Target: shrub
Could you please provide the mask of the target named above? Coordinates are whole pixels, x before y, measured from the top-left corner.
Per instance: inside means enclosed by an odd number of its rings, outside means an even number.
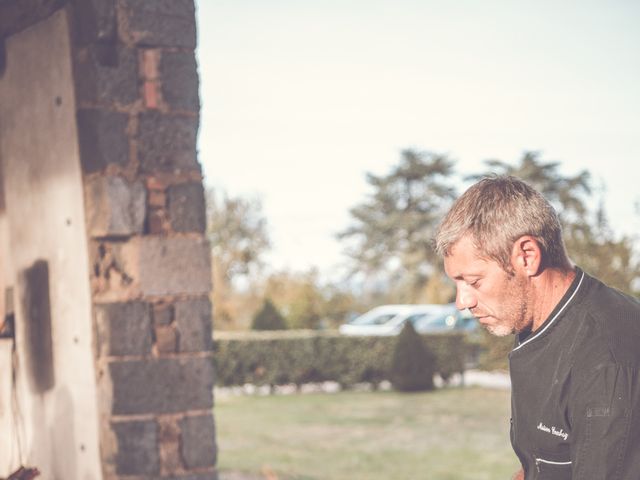
[[[273,304],[270,299],[265,299],[262,307],[253,317],[251,328],[254,330],[283,330],[287,328],[284,318]]]
[[[489,333],[483,329],[477,343],[478,343],[479,357],[478,367],[487,371],[497,370],[508,371],[509,367],[508,362],[508,356],[514,346],[515,339],[513,335],[502,337],[497,337]]]
[[[374,386],[384,380],[390,380],[390,367],[398,337],[345,336],[329,331],[288,330],[286,331],[216,332],[214,341],[216,372],[216,381],[219,386],[242,385],[248,383],[256,385],[280,385],[289,383],[300,384],[311,382],[336,381],[344,388],[362,382],[371,382]],[[420,338],[434,355],[431,368],[442,375],[464,371],[466,350],[464,335],[457,333],[425,335]]]
[[[433,377],[435,372],[436,362],[435,354],[431,353],[423,339],[415,330],[411,322],[406,322],[399,336],[394,350],[390,368],[390,381],[395,389],[401,391],[418,391],[431,390],[434,388]]]

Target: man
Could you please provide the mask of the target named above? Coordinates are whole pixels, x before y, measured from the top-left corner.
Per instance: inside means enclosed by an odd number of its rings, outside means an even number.
[[[436,250],[443,256],[446,273],[457,285],[456,305],[460,309],[469,309],[490,332],[498,336],[516,334],[515,346],[509,356],[512,385],[511,443],[523,467],[513,479],[640,480],[640,302],[609,287],[572,265],[566,253],[557,216],[553,208],[540,194],[525,183],[513,177],[500,176],[483,179],[467,190],[454,204],[440,225],[436,238]]]

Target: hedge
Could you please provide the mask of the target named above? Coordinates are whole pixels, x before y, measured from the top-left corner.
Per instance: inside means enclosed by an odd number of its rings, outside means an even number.
[[[375,384],[388,379],[393,353],[397,340],[396,336],[344,336],[334,332],[301,330],[291,331],[247,332],[216,332],[214,340],[217,386],[229,386],[249,384],[260,385],[277,385],[335,381],[345,388],[358,383],[367,382]],[[447,333],[422,336],[427,347],[435,356],[434,371],[446,378],[455,372],[464,372],[467,349],[463,333]]]
[[[513,349],[515,340],[513,335],[502,337],[493,336],[483,329],[474,343],[474,347],[478,352],[478,363],[477,367],[482,370],[493,371],[497,370],[502,371],[509,371],[508,356]]]

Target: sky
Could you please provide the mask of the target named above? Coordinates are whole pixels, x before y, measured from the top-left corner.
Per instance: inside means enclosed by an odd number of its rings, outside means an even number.
[[[386,174],[398,162],[405,147],[444,153],[456,160],[456,170],[461,176],[485,171],[483,160],[495,158],[515,164],[526,150],[541,151],[543,161],[561,161],[560,173],[570,175],[589,169],[596,186],[605,185],[605,205],[615,232],[640,234],[640,218],[633,204],[640,202],[640,3],[633,0],[516,2],[504,0],[446,1],[424,0],[270,0],[198,0],[197,6],[201,115],[198,148],[206,185],[224,189],[232,196],[261,197],[273,247],[267,259],[272,267],[303,270],[316,266],[326,276],[338,275],[345,260],[335,234],[349,226],[349,209],[364,200],[370,191],[364,173]]]

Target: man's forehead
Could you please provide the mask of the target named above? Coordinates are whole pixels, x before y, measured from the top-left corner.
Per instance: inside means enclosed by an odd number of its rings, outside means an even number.
[[[445,261],[445,271],[448,276],[453,279],[459,279],[483,276],[487,270],[487,261],[478,257],[475,261],[467,263],[452,263]]]
[[[474,258],[480,258],[478,248],[471,235],[465,235],[453,244],[450,248],[448,254],[445,258],[462,259],[468,260]]]
[[[467,276],[479,275],[486,269],[487,263],[487,259],[479,255],[479,252],[470,236],[464,236],[451,247],[449,254],[444,257],[444,262],[445,270],[448,276],[453,279],[460,278]]]

